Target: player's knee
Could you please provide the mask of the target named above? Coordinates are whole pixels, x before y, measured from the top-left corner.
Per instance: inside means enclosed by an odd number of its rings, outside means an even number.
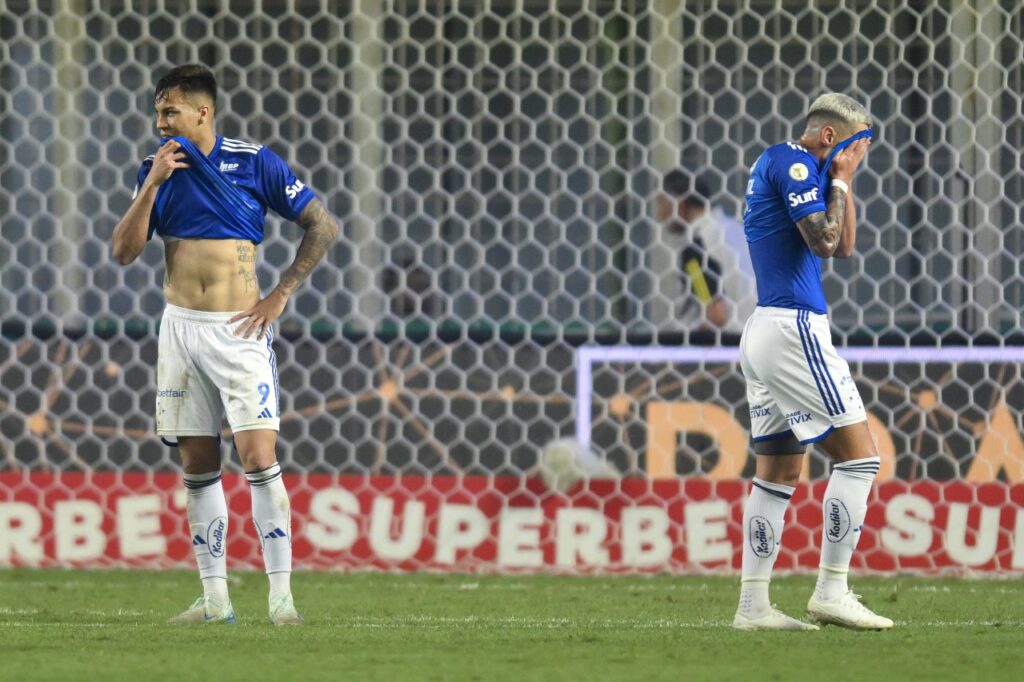
[[[205,437],[179,437],[177,449],[181,458],[183,472],[187,474],[201,474],[221,470],[221,455],[219,445],[215,438]]]
[[[234,445],[245,470],[249,472],[265,469],[277,463],[276,450],[276,433],[264,430],[238,431],[234,436]]]
[[[784,485],[796,486],[803,468],[804,458],[803,448],[797,442],[787,450],[775,448],[756,447],[761,444],[755,444],[755,451],[758,455],[756,463],[756,476],[761,479]]]
[[[277,463],[276,454],[273,449],[263,448],[253,448],[239,454],[244,470],[248,472],[266,469]]]
[[[837,428],[821,443],[822,447],[836,463],[846,462],[857,459],[879,456],[874,439],[865,420],[857,423]]]
[[[799,481],[800,476],[802,469],[802,463],[794,464],[778,461],[771,461],[768,466],[758,467],[757,477],[763,480],[769,481],[773,483],[795,487]]]

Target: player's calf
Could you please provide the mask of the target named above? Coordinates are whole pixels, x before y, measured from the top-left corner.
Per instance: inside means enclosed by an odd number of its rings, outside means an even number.
[[[254,525],[259,535],[266,570],[270,585],[269,601],[271,622],[278,624],[293,624],[303,622],[295,609],[291,594],[290,581],[292,565],[292,552],[289,498],[282,479],[280,465],[276,463],[269,467],[245,473],[251,489]]]

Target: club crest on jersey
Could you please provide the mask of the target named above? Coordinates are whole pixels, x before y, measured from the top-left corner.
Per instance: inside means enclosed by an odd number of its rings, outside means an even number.
[[[791,165],[789,168],[788,174],[793,180],[800,181],[806,180],[809,174],[807,166],[802,163],[798,162]]]
[[[843,503],[838,498],[828,498],[825,502],[825,509],[826,517],[824,520],[826,532],[826,538],[833,543],[837,543],[843,540],[849,531],[851,525],[849,512]]]
[[[795,193],[789,193],[787,197],[791,207],[795,207],[814,201],[818,200],[818,188],[814,188],[799,195]]]
[[[748,538],[751,548],[757,557],[762,558],[770,557],[776,546],[776,541],[774,531],[769,521],[764,516],[755,516],[750,519]]]

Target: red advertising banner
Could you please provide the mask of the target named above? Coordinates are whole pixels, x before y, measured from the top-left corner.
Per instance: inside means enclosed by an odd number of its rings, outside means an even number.
[[[514,477],[385,477],[294,475],[284,477],[291,496],[296,568],[336,570],[358,569],[419,570],[463,572],[732,572],[740,563],[742,509],[749,483],[695,478],[656,480],[637,478],[591,482],[563,494],[549,491],[539,480]],[[192,553],[184,512],[185,494],[179,475],[171,473],[28,473],[0,472],[0,566],[191,567]],[[1024,484],[945,482],[905,482],[888,480],[875,488],[853,568],[882,572],[1021,573],[1024,569]],[[817,567],[822,521],[820,499],[827,481],[800,484],[788,513],[777,569],[809,571]],[[224,480],[229,502],[228,556],[232,567],[262,568],[259,544],[251,524],[249,492],[243,477],[226,473]]]

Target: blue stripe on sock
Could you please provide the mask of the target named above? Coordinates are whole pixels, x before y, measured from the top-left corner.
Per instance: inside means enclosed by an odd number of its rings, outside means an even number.
[[[853,466],[876,466],[880,465],[880,457],[870,457],[868,458],[854,459],[838,463],[834,466],[844,467]]]
[[[880,468],[880,462],[860,462],[857,460],[836,464],[832,468],[844,471],[877,473]]]
[[[221,477],[219,477],[207,481],[197,482],[191,482],[187,480],[184,481],[184,487],[189,490],[196,490],[211,486],[221,481]]]
[[[265,480],[257,481],[249,481],[250,487],[264,487],[273,482],[278,480],[282,478],[282,475],[278,475],[273,477]]]
[[[776,490],[760,484],[756,481],[752,481],[753,486],[766,492],[767,493],[785,500],[790,500],[793,495]]]
[[[186,489],[193,490],[201,489],[216,484],[221,481],[222,476],[220,471],[203,474],[183,474],[183,483]]]
[[[265,468],[250,472],[246,472],[245,476],[250,486],[261,487],[266,485],[281,478],[282,474],[279,462]]]

